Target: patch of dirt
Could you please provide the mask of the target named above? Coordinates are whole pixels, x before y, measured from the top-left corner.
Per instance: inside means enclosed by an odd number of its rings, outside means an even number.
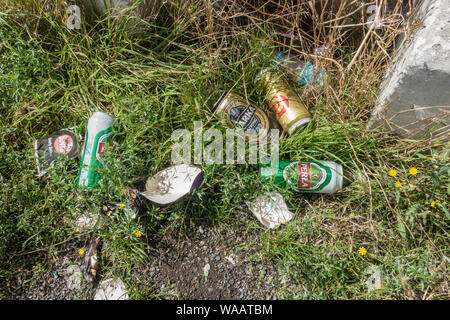
[[[14,288],[9,289],[13,291],[9,295],[8,299],[15,300],[84,300],[89,299],[92,295],[92,289],[96,282],[93,283],[86,280],[86,273],[82,263],[82,259],[76,256],[77,249],[86,245],[80,241],[76,241],[65,245],[61,248],[57,257],[47,262],[47,266],[43,266],[44,270],[38,268],[39,263],[32,265],[30,269],[17,272],[14,277]]]
[[[289,286],[287,279],[278,274],[274,262],[262,263],[255,261],[256,245],[260,240],[251,232],[250,227],[259,222],[249,213],[237,212],[237,225],[229,228],[213,226],[207,221],[200,223],[183,234],[176,230],[169,231],[164,230],[165,237],[154,242],[156,253],[151,255],[148,262],[143,268],[132,271],[131,280],[139,289],[164,299],[257,299],[277,299],[280,290]],[[96,282],[92,283],[80,278],[78,266],[83,274],[82,258],[76,254],[77,248],[85,247],[89,239],[85,239],[74,243],[68,243],[59,248],[59,253],[55,254],[56,258],[49,258],[47,270],[37,270],[38,277],[32,276],[37,266],[34,262],[28,271],[17,272],[11,294],[8,295],[8,299],[31,300],[90,300],[93,296],[93,291],[102,277],[100,269]]]
[[[138,271],[133,274],[133,280],[145,286],[141,279],[148,279],[150,283],[156,284],[155,291],[162,294],[161,298],[168,299],[277,299],[277,293],[282,286],[286,286],[286,279],[281,277],[276,270],[274,263],[267,263],[263,264],[253,261],[252,256],[256,251],[253,244],[258,240],[246,232],[214,227],[204,224],[195,227],[187,236],[173,235],[162,239],[158,245],[158,252],[147,269]],[[238,230],[246,230],[249,221],[241,221],[242,227]],[[251,219],[255,222],[254,218],[242,215],[241,220]]]

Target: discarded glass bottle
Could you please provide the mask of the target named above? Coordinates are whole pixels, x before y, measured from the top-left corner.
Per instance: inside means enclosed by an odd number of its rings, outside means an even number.
[[[263,182],[272,182],[284,187],[288,186],[297,191],[303,192],[324,193],[334,193],[339,190],[350,184],[352,180],[351,176],[344,169],[342,165],[331,161],[288,161],[284,160],[279,162],[279,166],[275,171],[270,164],[261,167],[260,173]]]

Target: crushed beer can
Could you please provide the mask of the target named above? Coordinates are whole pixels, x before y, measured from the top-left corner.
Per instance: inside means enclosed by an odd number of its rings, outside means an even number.
[[[146,191],[141,192],[142,196],[155,203],[161,205],[165,205],[173,203],[177,201],[191,193],[201,185],[203,180],[203,173],[201,169],[185,164],[179,164],[165,169],[159,172],[154,176],[148,179],[146,183]]]
[[[99,237],[92,237],[87,252],[84,257],[84,265],[86,270],[85,270],[88,276],[87,279],[92,282],[95,278],[97,274],[98,268],[98,254],[99,244],[101,240]]]
[[[246,204],[255,217],[256,217],[261,224],[270,229],[276,228],[280,226],[281,224],[285,224],[290,221],[293,217],[293,213],[289,211],[285,202],[282,196],[277,192],[270,192],[258,197],[252,201],[246,201]]]
[[[114,117],[102,112],[95,112],[88,121],[84,146],[80,163],[80,168],[78,176],[77,183],[80,186],[85,186],[93,189],[101,178],[97,170],[103,166],[102,157],[106,150],[106,143],[113,133],[113,129]]]
[[[77,141],[77,135],[70,129],[63,129],[44,137],[36,140],[34,144],[35,157],[37,162],[37,176],[39,177],[45,174],[48,170],[50,168],[54,166],[54,161],[61,156],[66,156],[71,159],[77,157],[79,148],[78,141],[82,138],[79,136]]]
[[[311,120],[312,117],[308,110],[294,90],[290,87],[288,83],[275,72],[268,69],[263,69],[258,75],[255,80],[255,82],[259,82],[265,92],[265,99],[270,108],[276,115],[276,117],[282,128],[290,135],[302,131]]]
[[[267,138],[267,134],[273,129],[280,129],[278,122],[269,114],[264,110],[250,104],[242,97],[236,94],[228,92],[224,92],[213,107],[212,111],[218,114],[219,116],[230,124],[234,124],[244,129],[255,131],[255,136],[249,138],[256,138],[262,129],[266,130],[266,136],[260,138],[264,139]]]
[[[350,184],[353,179],[349,173],[345,171],[342,165],[331,161],[288,161],[284,160],[279,162],[279,167],[274,171],[271,165],[267,165],[261,166],[260,172],[263,183],[271,182],[284,187],[289,187],[297,191],[303,192],[324,193],[334,193],[339,190]]]

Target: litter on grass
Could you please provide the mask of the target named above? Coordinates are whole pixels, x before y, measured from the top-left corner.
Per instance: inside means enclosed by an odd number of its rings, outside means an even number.
[[[315,65],[308,61],[301,60],[294,56],[290,54],[284,54],[280,51],[276,56],[276,64],[283,68],[291,75],[303,86],[323,86],[323,73],[317,69]],[[322,56],[326,54],[326,50],[322,48],[316,48],[315,54],[318,56]]]
[[[37,176],[39,177],[45,174],[48,170],[50,168],[54,166],[54,161],[61,156],[66,156],[72,159],[73,158],[77,157],[79,148],[78,141],[82,138],[77,136],[71,129],[62,129],[42,138],[36,140],[34,146],[35,156],[37,163]]]
[[[292,219],[293,215],[288,209],[286,204],[282,196],[277,192],[270,192],[258,197],[252,201],[246,201],[247,206],[257,219],[266,227],[270,229],[276,228],[283,224],[287,223]]]
[[[200,186],[203,180],[203,172],[198,168],[190,166],[186,164],[180,164],[165,169],[159,172],[153,177],[148,179],[146,183],[146,190],[141,193],[144,197],[151,201],[160,205],[164,205],[176,202],[196,189]]]
[[[214,105],[212,111],[231,125],[235,124],[240,127],[247,130],[253,130],[255,133],[251,135],[250,139],[254,139],[258,137],[259,132],[263,129],[267,130],[266,136],[270,130],[275,129],[281,130],[281,128],[277,121],[266,111],[251,104],[244,98],[236,94],[229,92],[224,92]]]
[[[269,164],[261,166],[260,172],[263,183],[273,183],[283,187],[287,186],[297,191],[303,192],[326,193],[334,193],[350,184],[353,180],[352,174],[343,168],[340,164],[330,161],[297,161],[283,160],[279,162],[279,166],[275,171]]]
[[[76,232],[81,232],[83,231],[92,230],[95,226],[98,220],[98,216],[94,214],[90,213],[86,213],[83,215],[78,217],[75,222],[76,228]]]
[[[83,150],[80,165],[77,183],[80,186],[85,186],[91,188],[96,187],[98,182],[101,178],[97,170],[102,167],[104,162],[102,158],[107,149],[106,143],[113,134],[114,117],[108,114],[101,112],[94,112],[88,121]]]
[[[114,278],[107,278],[109,279],[102,280],[99,285],[94,295],[94,300],[128,300],[129,298],[125,285],[120,278],[112,279]]]
[[[86,271],[88,275],[88,280],[92,282],[95,278],[97,274],[98,268],[98,247],[101,239],[97,237],[93,237],[90,242],[89,249],[88,247],[87,253],[84,258],[84,265],[86,269]]]
[[[302,131],[311,120],[312,116],[296,92],[292,88],[286,80],[280,77],[278,73],[267,68],[258,73],[254,81],[259,84],[264,93],[266,103],[270,108],[276,114],[276,118],[283,129],[286,132],[290,135]]]

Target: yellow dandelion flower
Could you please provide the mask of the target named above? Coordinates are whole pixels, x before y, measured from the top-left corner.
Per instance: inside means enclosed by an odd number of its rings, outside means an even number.
[[[133,234],[137,237],[141,237],[142,235],[140,231],[138,230]]]
[[[388,175],[393,177],[397,176],[397,171],[395,169],[391,169],[390,171],[389,169]]]
[[[109,208],[105,205],[103,205],[103,211],[107,211],[108,209]]]
[[[78,251],[79,255],[83,255],[84,253],[84,249],[80,248]]]
[[[413,184],[409,184],[409,186],[411,189],[415,189],[416,187],[417,186]]]
[[[418,171],[418,169],[414,167],[409,169],[409,173],[414,176],[417,175]]]
[[[367,252],[366,248],[362,247],[360,247],[358,251],[362,256],[364,256],[368,253]]]
[[[110,216],[112,213],[112,211],[110,210],[105,214],[108,216]]]
[[[433,200],[430,204],[431,207],[434,208],[435,208],[435,206],[436,202],[434,201]]]
[[[395,186],[396,188],[400,188],[402,185],[402,183],[398,181],[396,183],[395,181]]]
[[[118,207],[119,210],[124,208],[125,206],[125,204],[120,204],[119,209]]]

